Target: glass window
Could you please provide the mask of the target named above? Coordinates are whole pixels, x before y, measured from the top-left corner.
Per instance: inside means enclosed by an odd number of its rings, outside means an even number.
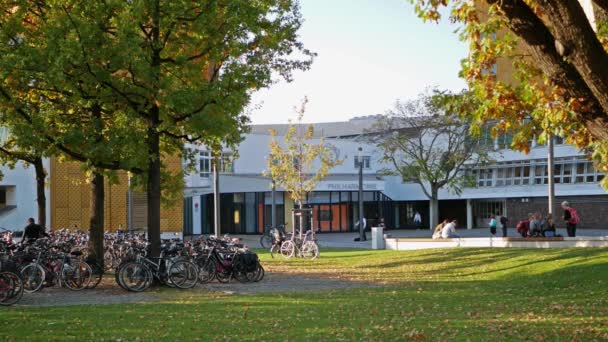
[[[523,167],[522,184],[526,185],[530,183],[530,166],[525,166]]]
[[[332,221],[332,211],[329,209],[320,209],[318,212],[319,217],[318,218],[319,221]]]
[[[212,172],[212,157],[210,151],[203,151],[199,153],[199,167],[200,177],[208,178]],[[219,173],[230,173],[234,172],[233,161],[233,155],[230,153],[222,153],[220,158]]]
[[[569,163],[565,164],[563,164],[562,169],[562,182],[565,183],[571,183],[572,175],[572,170],[573,164]]]
[[[369,156],[361,156],[361,158],[363,162],[363,168],[366,169],[370,169],[371,167],[371,157]],[[355,156],[354,161],[354,165],[355,169],[359,169],[360,165],[359,160],[359,156]]]
[[[211,172],[211,162],[210,153],[206,151],[204,151],[199,153],[199,167],[200,177],[208,178]]]
[[[7,203],[6,198],[7,198],[6,194],[6,190],[5,188],[1,188],[0,191],[0,208],[6,207]]]
[[[330,192],[312,192],[308,194],[308,203],[311,204],[329,204],[330,202]]]
[[[220,166],[219,171],[223,173],[234,173],[233,156],[230,152],[225,154],[223,153],[220,159]]]
[[[547,184],[548,182],[548,173],[547,166],[545,165],[536,165],[535,168],[535,184]]]

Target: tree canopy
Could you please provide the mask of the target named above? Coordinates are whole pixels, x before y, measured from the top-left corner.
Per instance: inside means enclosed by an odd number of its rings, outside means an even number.
[[[589,152],[602,172],[608,171],[608,35],[608,2],[604,0],[592,0],[593,16],[588,16],[579,1],[495,0],[472,1],[464,0],[411,0],[417,12],[424,20],[439,21],[445,14],[445,7],[449,10],[449,18],[460,25],[460,38],[469,45],[469,57],[462,62],[461,76],[467,80],[472,93],[480,101],[480,105],[469,114],[478,123],[495,120],[494,135],[505,131],[514,132],[513,148],[528,152],[529,142],[535,136],[542,142],[550,135],[564,136],[567,141]],[[494,65],[507,60],[509,77],[505,78],[499,69],[497,75],[492,72]],[[604,180],[603,185],[608,187],[608,181]]]
[[[160,245],[160,212],[162,156],[180,153],[185,142],[202,143],[215,146],[220,142],[231,144],[239,141],[248,119],[243,110],[249,102],[252,92],[271,85],[279,76],[290,81],[292,70],[306,70],[310,65],[314,54],[304,48],[297,34],[302,22],[298,0],[212,0],[195,2],[183,0],[163,1],[159,0],[107,1],[57,0],[36,1],[15,0],[4,8],[1,21],[4,41],[13,42],[2,48],[22,53],[12,53],[13,69],[34,73],[17,77],[5,74],[1,79],[6,101],[11,103],[16,113],[24,117],[26,103],[39,103],[43,112],[53,113],[53,119],[42,122],[37,128],[44,129],[48,126],[60,128],[81,122],[80,112],[94,116],[97,123],[91,131],[66,130],[63,135],[43,134],[64,153],[81,161],[89,160],[66,148],[65,143],[80,141],[83,150],[103,156],[115,156],[113,160],[98,160],[95,167],[109,169],[141,170],[148,194],[148,228],[154,254],[158,253]],[[118,154],[109,150],[115,143],[127,149],[126,154]],[[10,73],[8,57],[1,70]],[[136,153],[133,158],[119,158],[132,152]],[[63,115],[64,121],[53,120],[57,115]],[[107,113],[110,120],[102,120]],[[106,140],[109,135],[116,139]]]
[[[471,124],[467,119],[463,119],[452,104],[464,101],[456,101],[464,94],[451,94],[434,91],[421,94],[416,99],[397,103],[394,108],[378,118],[376,122],[368,131],[376,133],[369,135],[369,140],[376,144],[382,154],[382,161],[391,166],[384,169],[382,173],[400,176],[404,181],[418,183],[431,202],[431,226],[436,225],[438,220],[438,193],[441,188],[459,194],[468,182],[465,169],[487,161],[488,149],[481,140],[470,135]]]
[[[271,130],[270,154],[267,158],[268,173],[272,180],[287,191],[296,204],[301,206],[305,200],[307,193],[311,192],[321,180],[325,178],[332,168],[343,163],[334,154],[322,137],[318,142],[314,142],[314,129],[312,125],[301,124],[307,102],[305,98],[298,112],[298,118],[296,122],[290,121],[290,125],[284,137],[283,145],[279,140],[275,130]]]

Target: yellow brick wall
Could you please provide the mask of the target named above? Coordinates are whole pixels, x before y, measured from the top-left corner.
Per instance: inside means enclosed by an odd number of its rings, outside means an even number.
[[[72,162],[60,162],[52,157],[50,164],[50,193],[51,225],[52,229],[77,228],[88,230],[90,217],[90,209],[91,187],[80,167],[80,163]],[[105,184],[105,197],[104,210],[106,231],[114,231],[119,227],[127,228],[127,205],[128,177],[126,172],[120,172],[118,177],[119,183],[110,185],[107,178]],[[183,227],[182,201],[178,201],[169,207],[161,207],[161,231],[172,232],[181,232]],[[171,170],[181,170],[181,158],[177,156],[164,159]]]

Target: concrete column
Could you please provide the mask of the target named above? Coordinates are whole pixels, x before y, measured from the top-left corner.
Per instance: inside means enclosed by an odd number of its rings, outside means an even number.
[[[471,199],[467,199],[466,201],[467,219],[467,229],[472,229],[473,227],[474,222],[473,221],[473,212],[472,201]]]

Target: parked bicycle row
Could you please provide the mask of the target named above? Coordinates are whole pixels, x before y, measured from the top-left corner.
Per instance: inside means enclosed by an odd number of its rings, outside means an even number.
[[[284,224],[275,228],[269,228],[265,229],[264,233],[260,238],[260,244],[262,248],[269,249],[272,257],[278,253],[285,258],[299,257],[309,259],[316,259],[320,253],[315,230],[308,230],[304,233],[297,229],[293,232],[286,233]]]
[[[219,238],[210,237],[184,243],[180,240],[163,240],[160,256],[156,258],[150,257],[148,252],[149,244],[142,235],[106,234],[105,243],[104,262],[107,270],[114,270],[116,283],[126,290],[139,292],[145,290],[155,283],[183,289],[210,282],[216,279],[220,282],[229,282],[234,279],[240,282],[261,281],[265,272],[256,255],[238,241],[229,237]],[[95,287],[101,282],[104,271],[96,261],[88,256],[88,236],[83,233],[60,231],[49,234],[42,238],[15,243],[11,232],[5,231],[0,234],[0,305],[11,305],[18,302],[24,294],[39,291],[46,287],[55,286],[65,287],[76,291]]]

